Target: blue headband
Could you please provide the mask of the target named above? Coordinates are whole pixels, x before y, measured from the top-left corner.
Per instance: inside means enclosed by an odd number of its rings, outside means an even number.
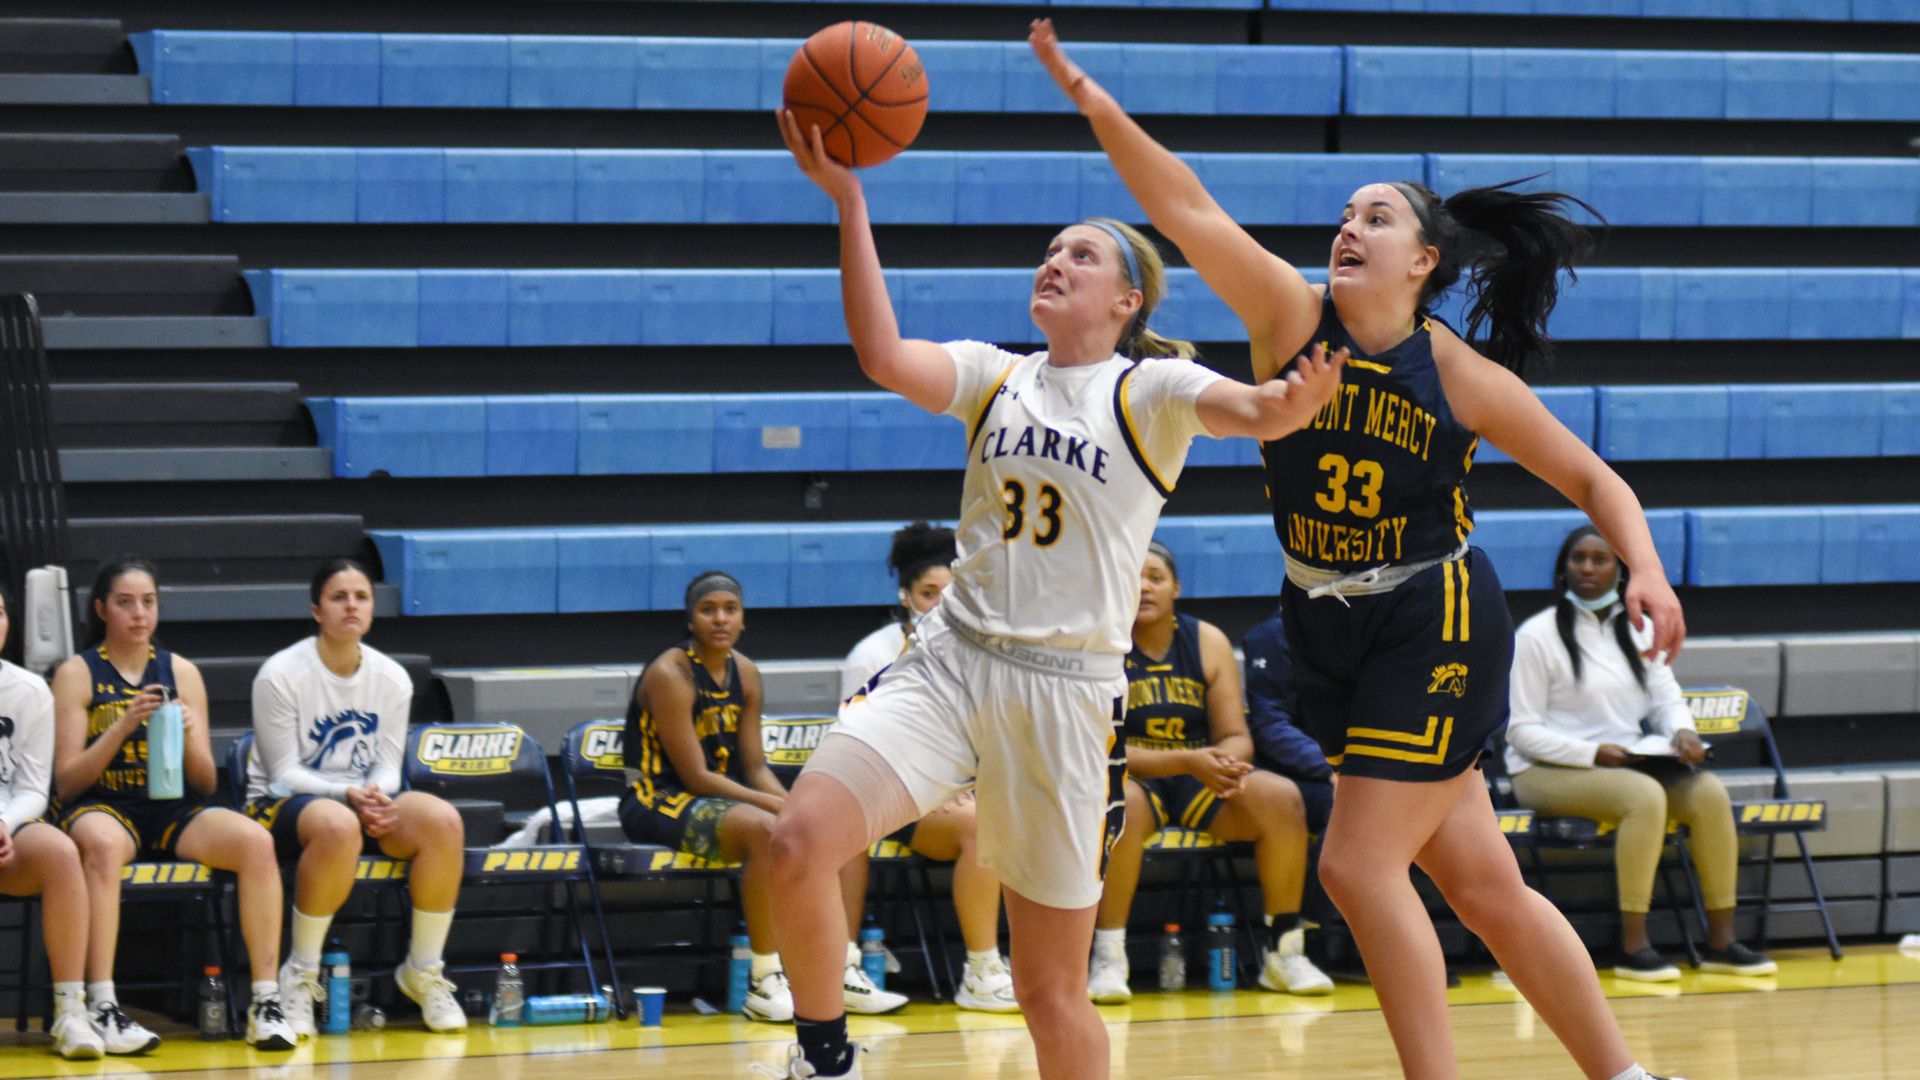
[[[1081,223],[1102,230],[1114,239],[1124,257],[1129,274],[1130,283],[1135,287],[1142,289],[1144,297],[1144,286],[1138,261],[1133,245],[1120,230],[1112,224],[1090,219]]]

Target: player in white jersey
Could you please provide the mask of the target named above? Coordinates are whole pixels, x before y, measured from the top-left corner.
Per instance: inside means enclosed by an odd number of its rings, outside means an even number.
[[[1106,1031],[1085,993],[1085,971],[1104,856],[1120,824],[1124,751],[1116,737],[1141,563],[1159,512],[1196,434],[1279,438],[1307,423],[1338,386],[1339,360],[1318,352],[1289,377],[1255,389],[1183,360],[1193,349],[1152,335],[1146,322],[1166,285],[1157,252],[1138,232],[1103,218],[1068,227],[1055,237],[1034,277],[1029,313],[1047,337],[1047,351],[1022,357],[979,342],[938,343],[900,338],[857,177],[826,155],[818,128],[807,134],[783,111],[782,132],[801,169],[835,200],[840,218],[842,293],[849,333],[864,373],[927,410],[962,418],[970,433],[953,582],[902,656],[820,744],[782,809],[772,841],[776,934],[794,997],[799,1046],[788,1062],[790,1078],[858,1074],[840,1006],[839,978],[846,940],[836,869],[865,845],[975,787],[982,863],[998,873],[1006,891],[1015,985],[1045,1080],[1108,1076]]]
[[[326,996],[317,971],[332,918],[351,892],[362,850],[371,847],[393,858],[409,860],[408,880],[413,906],[409,954],[394,976],[400,989],[420,1006],[426,1026],[438,1032],[463,1030],[466,1019],[443,972],[442,955],[464,871],[464,828],[458,812],[447,802],[424,792],[401,792],[401,767],[414,687],[404,667],[361,641],[373,621],[373,591],[369,576],[355,560],[331,559],[315,575],[309,592],[319,633],[278,652],[260,668],[252,688],[255,742],[248,758],[246,813],[271,831],[281,860],[296,860],[289,955],[279,972],[282,1008],[298,1037],[316,1035],[313,1004]]]
[[[10,896],[41,896],[43,938],[51,971],[54,1008],[48,1029],[55,1052],[70,1060],[98,1060],[104,1053],[104,1040],[87,1016],[84,971],[87,936],[87,889],[78,850],[67,833],[43,819],[51,788],[54,741],[54,699],[45,679],[9,662],[0,661],[0,892]],[[10,629],[8,597],[0,589],[0,646],[4,645]]]

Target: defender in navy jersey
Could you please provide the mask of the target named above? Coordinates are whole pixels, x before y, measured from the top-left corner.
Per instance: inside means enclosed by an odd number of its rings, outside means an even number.
[[[1490,563],[1467,545],[1471,524],[1463,486],[1475,435],[1486,438],[1583,508],[1633,572],[1625,604],[1635,622],[1652,618],[1655,650],[1674,653],[1684,639],[1684,622],[1634,494],[1589,448],[1558,423],[1518,377],[1527,361],[1551,355],[1543,330],[1556,297],[1557,279],[1591,243],[1585,231],[1561,212],[1569,197],[1478,187],[1442,199],[1417,183],[1368,184],[1352,194],[1330,252],[1327,287],[1315,287],[1231,220],[1186,164],[1153,141],[1098,84],[1070,62],[1044,19],[1030,37],[1042,63],[1089,121],[1116,171],[1151,220],[1247,326],[1256,381],[1280,376],[1302,351],[1347,355],[1340,394],[1313,426],[1266,448],[1276,528],[1288,558],[1283,600],[1305,727],[1327,750],[1341,777],[1319,867],[1322,881],[1355,934],[1407,1074],[1443,1078],[1456,1073],[1439,945],[1407,870],[1416,860],[1565,1044],[1589,1080],[1645,1080],[1604,1000],[1585,949],[1560,913],[1523,883],[1474,763],[1503,720],[1513,632]],[[1483,355],[1425,312],[1465,272],[1472,273],[1469,337],[1486,330]]]

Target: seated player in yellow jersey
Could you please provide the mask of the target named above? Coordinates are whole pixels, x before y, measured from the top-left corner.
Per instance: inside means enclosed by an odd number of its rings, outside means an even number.
[[[1171,824],[1207,833],[1224,841],[1253,841],[1256,867],[1264,895],[1268,941],[1259,984],[1266,989],[1297,994],[1329,994],[1333,984],[1303,953],[1304,933],[1299,914],[1307,865],[1308,824],[1300,791],[1291,780],[1252,766],[1254,745],[1246,727],[1239,674],[1228,638],[1217,627],[1174,610],[1180,589],[1175,560],[1168,549],[1154,541],[1144,562],[1140,605],[1133,628],[1133,648],[1127,657],[1125,826],[1110,855],[1097,918],[1088,993],[1095,1002],[1120,1003],[1130,999],[1126,927],[1148,836]]]

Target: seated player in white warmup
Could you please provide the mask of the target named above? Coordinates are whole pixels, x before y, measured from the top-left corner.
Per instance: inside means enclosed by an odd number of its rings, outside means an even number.
[[[255,739],[248,761],[246,813],[271,831],[278,858],[297,861],[291,920],[291,950],[279,973],[283,1011],[299,1037],[315,1035],[314,1003],[326,995],[318,969],[332,919],[351,893],[361,853],[368,849],[409,862],[407,878],[413,905],[408,957],[394,973],[397,987],[420,1006],[426,1027],[437,1032],[463,1031],[467,1020],[443,971],[442,953],[453,917],[464,870],[464,827],[458,811],[436,795],[399,789],[414,686],[403,667],[362,640],[373,623],[373,588],[367,571],[354,560],[341,558],[324,563],[310,583],[310,599],[318,633],[274,654],[256,674],[252,694]]]

